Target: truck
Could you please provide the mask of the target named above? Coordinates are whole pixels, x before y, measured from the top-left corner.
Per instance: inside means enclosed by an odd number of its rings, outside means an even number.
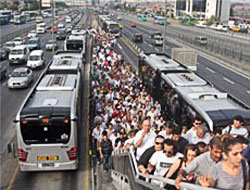
[[[197,51],[193,50],[189,48],[173,48],[171,54],[172,59],[173,59],[178,62],[184,65],[189,69],[193,71],[196,71],[197,69],[197,63],[198,55]]]

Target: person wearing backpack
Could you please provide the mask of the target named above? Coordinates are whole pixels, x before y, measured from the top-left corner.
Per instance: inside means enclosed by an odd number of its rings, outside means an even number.
[[[247,129],[243,127],[244,122],[242,116],[238,115],[233,118],[233,124],[228,126],[229,127],[227,127],[221,132],[224,134],[229,134],[234,137],[241,136],[245,137],[246,138],[248,137],[248,133]]]

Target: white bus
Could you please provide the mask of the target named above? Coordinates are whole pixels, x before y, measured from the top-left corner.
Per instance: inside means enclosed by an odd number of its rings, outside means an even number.
[[[86,44],[86,34],[84,35],[78,35],[74,34],[76,35],[70,35],[64,42],[64,50],[71,51],[80,51],[83,56],[85,54]]]
[[[78,116],[81,116],[80,102],[81,94],[81,75],[82,57],[79,53],[67,52],[59,52],[54,57],[50,65],[46,68],[33,89],[29,94],[18,113],[15,122],[16,122],[19,163],[21,171],[40,171],[63,170],[74,170],[78,168],[78,137],[77,137],[79,126]]]
[[[117,37],[121,36],[120,35],[120,31],[119,24],[117,22],[111,21],[105,21],[103,25],[103,28],[105,31],[110,33]]]

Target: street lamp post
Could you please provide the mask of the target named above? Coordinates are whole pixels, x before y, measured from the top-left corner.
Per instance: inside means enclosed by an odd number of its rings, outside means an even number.
[[[164,30],[163,45],[163,49],[162,50],[164,54],[166,50],[166,25],[167,19],[166,20],[167,15],[166,6],[167,1],[166,3],[167,0],[165,0],[164,6],[165,12],[165,17],[164,26]]]

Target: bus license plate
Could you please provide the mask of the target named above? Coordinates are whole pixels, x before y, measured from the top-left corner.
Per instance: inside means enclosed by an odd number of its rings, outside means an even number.
[[[59,159],[59,157],[57,156],[38,156],[37,159],[39,161],[55,161]]]
[[[54,167],[56,165],[53,163],[42,163],[42,167]]]

